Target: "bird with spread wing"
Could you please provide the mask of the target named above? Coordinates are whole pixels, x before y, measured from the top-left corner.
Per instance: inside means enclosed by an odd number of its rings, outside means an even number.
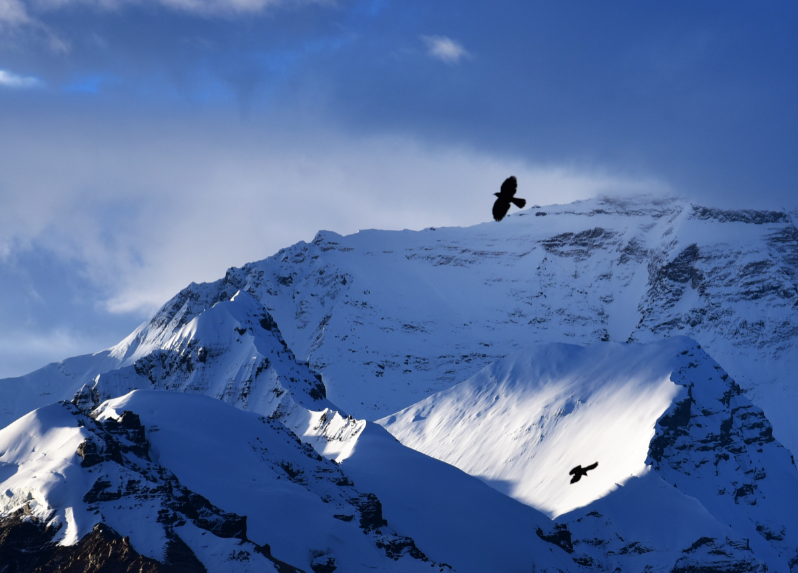
[[[497,198],[493,206],[492,212],[494,218],[497,222],[502,220],[508,212],[511,203],[515,205],[519,208],[523,208],[526,204],[526,200],[521,198],[516,198],[515,194],[517,190],[517,180],[515,176],[511,176],[505,180],[499,193],[493,193]]]
[[[573,476],[570,483],[572,484],[578,482],[583,477],[587,477],[587,472],[594,469],[598,466],[598,461],[593,464],[585,467],[584,468],[580,465],[573,468],[568,474]]]

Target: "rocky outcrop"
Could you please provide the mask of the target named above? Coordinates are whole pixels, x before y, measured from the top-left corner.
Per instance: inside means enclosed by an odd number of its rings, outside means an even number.
[[[659,475],[681,491],[699,500],[710,511],[729,520],[738,531],[746,531],[766,542],[787,561],[798,553],[798,522],[793,511],[783,509],[791,506],[798,500],[793,490],[796,470],[791,455],[773,436],[773,428],[761,409],[752,404],[732,378],[702,351],[698,344],[693,349],[684,351],[683,365],[671,375],[671,380],[684,388],[683,397],[674,403],[657,422],[655,436],[651,442],[648,461]],[[736,571],[760,570],[722,564]],[[692,563],[693,557],[686,558],[683,563]],[[709,553],[721,555],[720,550]]]
[[[207,573],[204,567],[179,538],[170,546],[166,562],[162,563],[142,556],[134,549],[127,537],[123,538],[111,528],[103,524],[98,524],[75,545],[66,547],[58,546],[53,540],[57,530],[26,514],[24,508],[0,519],[0,570],[4,573],[128,573],[134,571],[138,573]]]
[[[728,223],[733,222],[757,225],[779,223],[788,223],[792,220],[787,213],[778,211],[754,210],[728,210],[692,205],[692,212],[689,217],[700,220],[714,220],[723,223]]]

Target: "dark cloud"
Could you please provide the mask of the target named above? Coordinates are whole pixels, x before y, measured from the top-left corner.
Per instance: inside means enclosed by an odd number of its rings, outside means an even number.
[[[219,277],[227,267],[263,257],[322,228],[344,233],[367,227],[400,228],[474,223],[488,219],[492,194],[507,175],[515,174],[531,203],[561,202],[601,192],[669,191],[714,205],[764,207],[794,202],[797,179],[793,163],[798,151],[798,5],[789,2],[704,4],[692,2],[650,3],[392,1],[284,2],[253,0],[238,12],[213,4],[166,2],[98,2],[28,3],[0,0],[0,68],[7,83],[0,91],[0,277],[8,294],[0,306],[3,329],[64,350],[116,342],[120,333],[188,282]],[[60,291],[41,288],[49,279],[74,285]],[[301,209],[295,197],[309,198]],[[29,286],[15,290],[16,279]]]

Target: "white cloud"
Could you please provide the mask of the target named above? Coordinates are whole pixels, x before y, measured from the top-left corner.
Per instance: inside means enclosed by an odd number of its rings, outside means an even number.
[[[295,5],[316,4],[325,4],[334,5],[334,0],[151,0],[157,3],[174,10],[206,16],[211,15],[230,15],[259,13],[271,8]],[[33,24],[37,27],[42,27],[41,23],[30,15],[80,4],[94,6],[107,10],[117,10],[125,6],[133,4],[144,4],[139,0],[37,0],[24,3],[19,0],[0,0],[0,23],[4,22],[8,24]]]
[[[439,59],[448,64],[456,64],[462,59],[470,56],[467,50],[459,43],[445,36],[422,36],[428,47],[428,55]]]
[[[5,39],[11,38],[19,39],[19,31],[39,42],[44,42],[54,53],[61,54],[69,52],[70,48],[69,44],[52,32],[49,27],[29,13],[26,4],[19,0],[0,0],[0,38]],[[14,83],[13,87],[29,87],[37,82],[35,78],[22,78],[0,70],[0,86],[7,86]]]
[[[29,23],[30,19],[24,5],[18,0],[0,0],[0,24],[10,25],[14,26],[22,24]]]
[[[521,194],[532,204],[563,203],[607,192],[651,189],[653,182],[556,166],[541,167],[460,147],[430,147],[408,138],[385,136],[357,138],[316,126],[299,127],[294,120],[287,126],[230,123],[207,120],[127,123],[117,119],[95,117],[90,125],[76,117],[15,122],[3,127],[8,136],[0,139],[0,205],[0,243],[7,250],[35,244],[70,262],[110,296],[98,303],[113,312],[150,313],[190,282],[216,280],[228,267],[264,258],[300,240],[311,240],[319,228],[346,234],[365,228],[400,229],[474,224],[489,220],[493,194],[507,175],[517,175]]]
[[[0,86],[10,88],[28,88],[37,86],[42,83],[39,79],[32,77],[23,77],[4,70],[0,69]]]

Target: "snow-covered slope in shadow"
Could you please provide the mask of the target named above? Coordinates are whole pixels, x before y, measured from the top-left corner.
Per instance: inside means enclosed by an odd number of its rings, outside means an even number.
[[[13,534],[0,536],[0,554],[11,567],[37,560],[51,565],[80,551],[85,561],[101,562],[113,546],[126,548],[127,565],[139,558],[167,565],[162,571],[225,573],[232,572],[433,571],[485,572],[567,571],[575,565],[572,556],[536,536],[534,531],[551,523],[544,515],[502,495],[459,470],[402,446],[379,426],[371,426],[344,465],[323,458],[275,419],[246,412],[205,396],[164,391],[136,391],[103,404],[88,415],[72,403],[58,403],[33,411],[0,432],[0,531]],[[7,543],[28,526],[27,539],[37,538],[41,545],[33,552],[17,551]],[[107,542],[91,552],[98,531],[106,533]]]
[[[773,439],[771,426],[760,409],[752,405],[720,366],[690,339],[677,337],[649,345],[601,343],[586,347],[551,343],[501,360],[466,381],[380,421],[401,443],[454,465],[513,497],[556,517],[582,506],[584,519],[600,499],[610,520],[638,523],[629,531],[643,531],[652,519],[652,505],[663,503],[660,481],[697,500],[701,520],[710,517],[725,526],[732,537],[749,539],[752,550],[764,561],[782,566],[798,556],[798,473],[787,450]],[[600,465],[577,483],[570,484],[569,469],[598,461]],[[628,503],[625,487],[648,492],[650,504]],[[661,552],[669,543],[660,526],[656,528],[661,540],[648,549]]]

